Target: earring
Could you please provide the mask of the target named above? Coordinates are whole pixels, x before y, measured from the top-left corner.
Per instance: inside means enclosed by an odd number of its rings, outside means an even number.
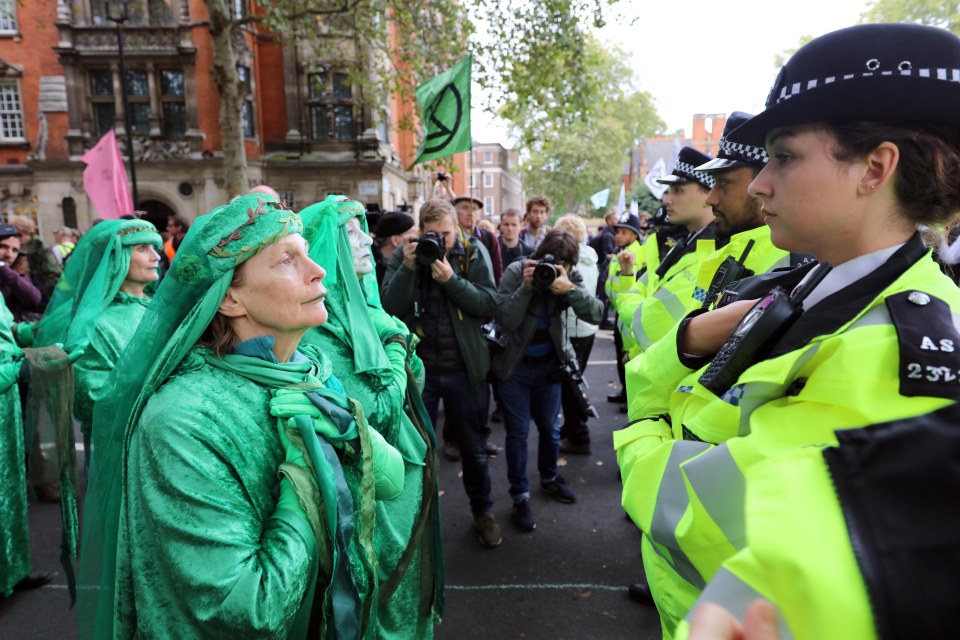
[[[876,189],[877,185],[875,184],[871,184],[869,187],[870,190],[872,191]]]

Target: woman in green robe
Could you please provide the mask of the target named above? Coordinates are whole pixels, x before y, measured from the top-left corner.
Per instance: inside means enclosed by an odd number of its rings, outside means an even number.
[[[29,538],[27,524],[27,507],[23,431],[20,399],[17,385],[23,360],[23,353],[15,341],[13,331],[13,317],[0,294],[0,543],[0,596],[9,596],[17,584],[30,573]]]
[[[80,423],[85,442],[85,450],[89,451],[89,442],[94,406],[106,379],[133,335],[149,303],[155,283],[159,277],[157,269],[162,240],[154,226],[147,220],[105,220],[95,226],[78,242],[67,263],[45,314],[38,324],[36,344],[41,347],[60,342],[67,351],[84,350],[74,364],[74,414]]]
[[[396,500],[377,503],[377,553],[380,587],[376,637],[385,639],[432,638],[434,617],[442,614],[442,551],[438,528],[437,465],[434,431],[421,402],[413,370],[422,371],[422,364],[410,345],[407,327],[381,309],[363,205],[342,196],[331,196],[301,212],[312,259],[326,270],[328,321],[306,333],[301,344],[315,346],[330,357],[335,375],[343,383],[347,394],[365,406],[368,422],[401,452],[405,470],[404,490]]]
[[[296,347],[307,328],[325,321],[323,270],[308,258],[300,218],[269,197],[244,196],[198,219],[179,248],[178,255],[94,407],[93,452],[80,570],[80,631],[83,638],[362,638],[371,626],[377,587],[373,551],[374,499],[391,499],[402,490],[403,464],[398,452],[368,427],[359,404],[345,396],[320,351]]]

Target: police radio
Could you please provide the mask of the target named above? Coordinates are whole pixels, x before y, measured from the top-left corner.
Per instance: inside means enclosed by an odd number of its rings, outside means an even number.
[[[715,273],[707,292],[701,309],[709,309],[720,294],[732,283],[743,278],[754,275],[753,271],[745,267],[745,261],[756,241],[751,238],[738,260],[729,255],[721,264]]]
[[[792,325],[802,313],[802,302],[819,284],[832,268],[830,264],[822,263],[811,274],[808,279],[794,290],[792,294],[782,287],[777,287],[753,306],[743,318],[699,379],[700,384],[718,396],[728,391],[747,368],[764,357],[776,342]]]

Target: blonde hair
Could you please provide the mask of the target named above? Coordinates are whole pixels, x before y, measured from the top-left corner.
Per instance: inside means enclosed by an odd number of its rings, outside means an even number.
[[[440,198],[433,198],[424,203],[421,207],[419,213],[419,225],[421,232],[426,224],[437,222],[448,215],[456,226],[458,223],[456,211],[450,201]]]
[[[555,224],[554,228],[566,230],[569,233],[576,239],[578,244],[583,244],[587,235],[586,225],[580,217],[574,214],[566,214],[558,219]]]
[[[23,215],[11,215],[8,222],[13,225],[19,234],[24,234],[37,235],[37,225],[31,218]]]

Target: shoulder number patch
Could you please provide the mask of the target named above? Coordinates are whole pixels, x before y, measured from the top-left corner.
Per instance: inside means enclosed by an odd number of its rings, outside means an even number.
[[[944,301],[924,293],[916,291],[907,291],[888,297],[885,301],[898,335],[900,362],[900,393],[904,396],[926,396],[960,400],[960,334],[954,324],[952,311]]]

